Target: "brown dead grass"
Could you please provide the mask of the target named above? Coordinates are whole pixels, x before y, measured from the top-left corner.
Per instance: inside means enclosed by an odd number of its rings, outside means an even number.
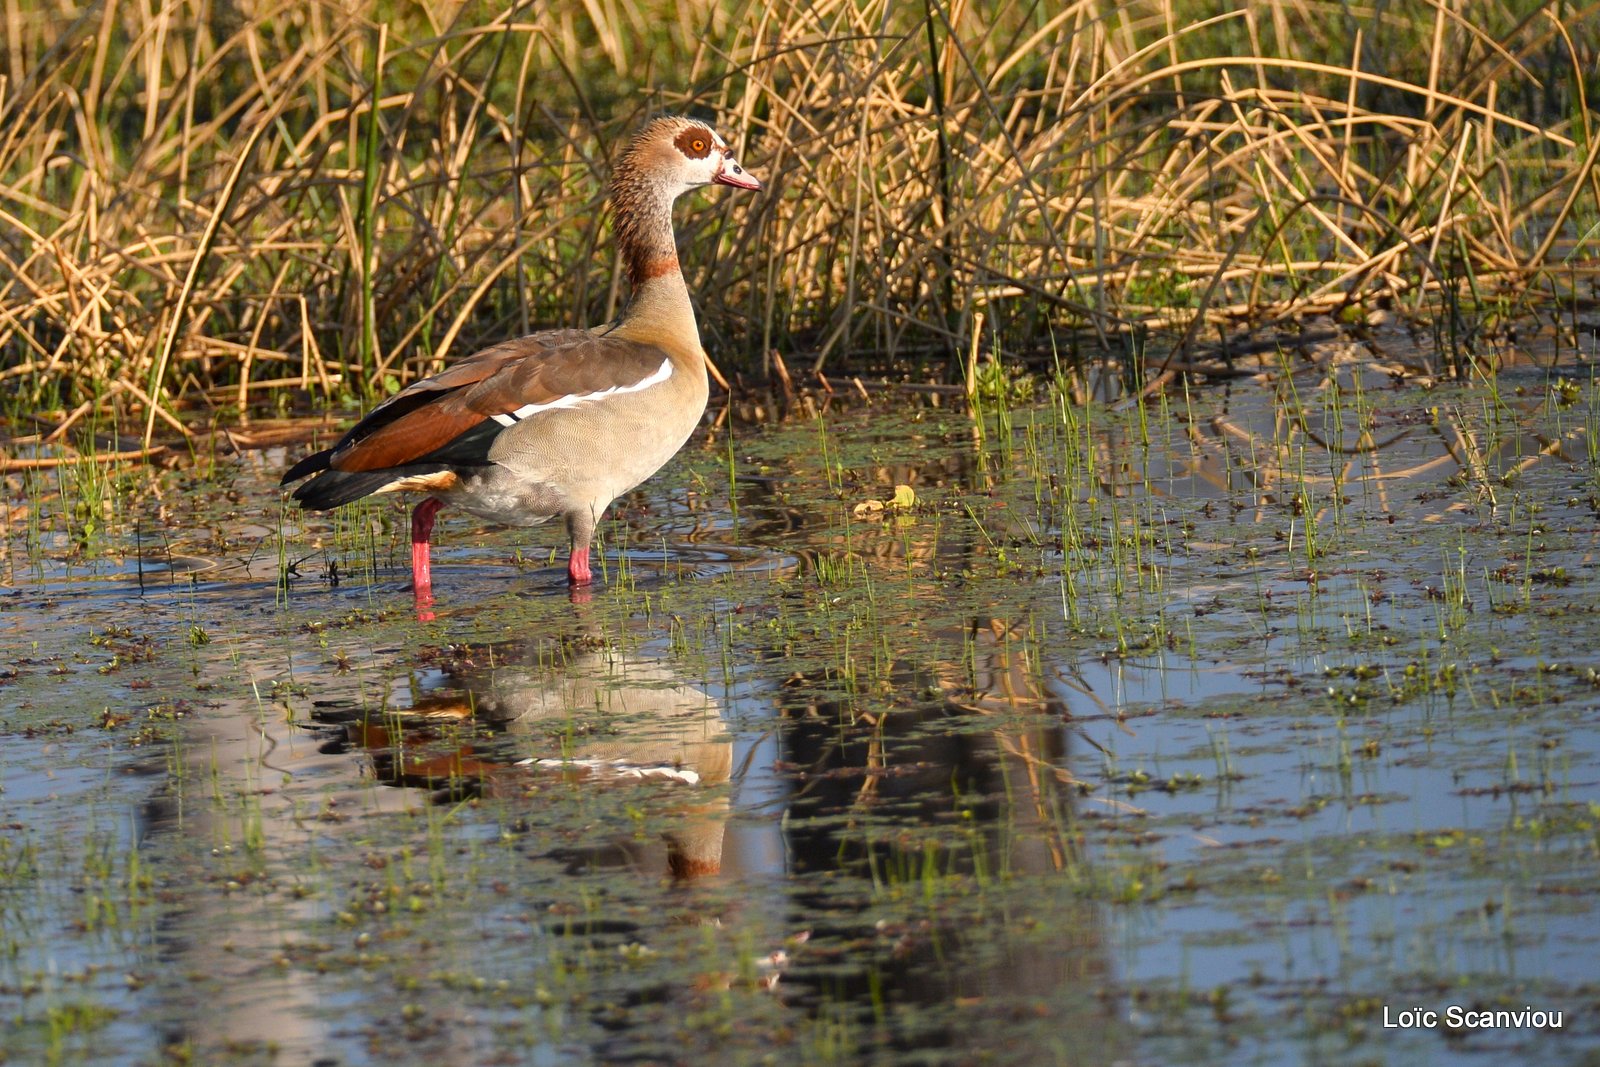
[[[593,323],[615,313],[624,290],[609,253],[601,198],[609,151],[651,110],[683,110],[715,119],[769,184],[768,193],[695,196],[680,212],[680,232],[709,350],[725,367],[759,369],[776,349],[797,369],[891,359],[955,381],[980,313],[989,343],[1063,358],[1162,331],[1180,347],[1222,322],[1288,320],[1388,300],[1434,320],[1494,317],[1592,296],[1600,184],[1590,99],[1600,21],[1593,6],[1395,3],[1384,17],[1330,3],[1276,2],[1217,16],[1177,0],[1032,6],[874,0],[528,3],[516,5],[259,2],[60,3],[5,6],[0,75],[0,384],[23,410],[50,409],[55,433],[104,412],[164,433],[185,432],[180,406],[246,406],[294,387],[333,397],[375,394],[490,340],[541,325]]]

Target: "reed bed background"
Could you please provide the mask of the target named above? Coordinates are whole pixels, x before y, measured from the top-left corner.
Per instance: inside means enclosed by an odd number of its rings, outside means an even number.
[[[775,350],[793,367],[955,379],[974,343],[1065,362],[1105,350],[1172,352],[1203,334],[1388,303],[1434,321],[1484,323],[1591,300],[1600,203],[1595,110],[1600,9],[1566,4],[1268,2],[1222,13],[1192,0],[1050,4],[864,0],[585,0],[584,4],[233,0],[4,0],[0,61],[0,385],[12,411],[43,412],[56,435],[88,416],[186,434],[186,410],[289,402],[291,386],[339,402],[370,397],[491,340],[540,326],[590,324],[614,314],[624,294],[602,207],[609,156],[648,113],[672,109],[714,119],[768,184],[767,193],[691,196],[680,210],[680,236],[708,350],[724,370],[759,373]]]

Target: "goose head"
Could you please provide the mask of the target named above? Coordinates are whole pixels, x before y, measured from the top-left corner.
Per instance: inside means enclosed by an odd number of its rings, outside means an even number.
[[[692,189],[715,183],[750,190],[761,190],[761,182],[738,164],[732,148],[718,133],[702,122],[678,116],[664,116],[646,125],[633,140],[617,165],[616,176],[619,184],[637,182],[654,184],[671,199]]]

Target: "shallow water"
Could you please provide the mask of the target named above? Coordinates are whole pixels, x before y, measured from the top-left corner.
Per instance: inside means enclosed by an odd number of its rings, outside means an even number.
[[[1599,386],[1528,375],[1466,390],[1403,388],[1356,364],[1113,411],[1052,402],[965,415],[927,409],[861,409],[705,437],[607,522],[603,581],[588,602],[569,601],[551,533],[488,531],[445,513],[432,618],[419,622],[406,591],[403,512],[386,501],[328,518],[284,510],[274,487],[284,450],[204,457],[182,472],[112,474],[91,499],[73,469],[13,483],[0,609],[0,1015],[16,1062],[378,1063],[767,1062],[1582,1063],[1600,1054],[1594,908],[1600,862]],[[1452,1006],[1563,1011],[1563,1029],[1385,1029],[1385,1012]],[[915,489],[915,507],[881,507],[900,484]]]

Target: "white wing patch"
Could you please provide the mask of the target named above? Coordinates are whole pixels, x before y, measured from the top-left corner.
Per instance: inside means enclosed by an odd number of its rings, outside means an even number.
[[[678,781],[693,785],[700,784],[700,775],[695,771],[684,767],[636,765],[616,760],[588,759],[567,760],[551,758],[527,758],[516,762],[515,766],[535,766],[548,769],[581,770],[599,774],[608,773],[625,778],[650,779],[660,778]]]
[[[520,421],[545,411],[570,408],[616,395],[640,391],[665,381],[671,376],[672,368],[670,360],[664,360],[660,368],[649,376],[631,385],[621,385],[591,393],[566,395],[545,403],[530,403],[511,412],[492,416],[501,426],[510,427]]]

